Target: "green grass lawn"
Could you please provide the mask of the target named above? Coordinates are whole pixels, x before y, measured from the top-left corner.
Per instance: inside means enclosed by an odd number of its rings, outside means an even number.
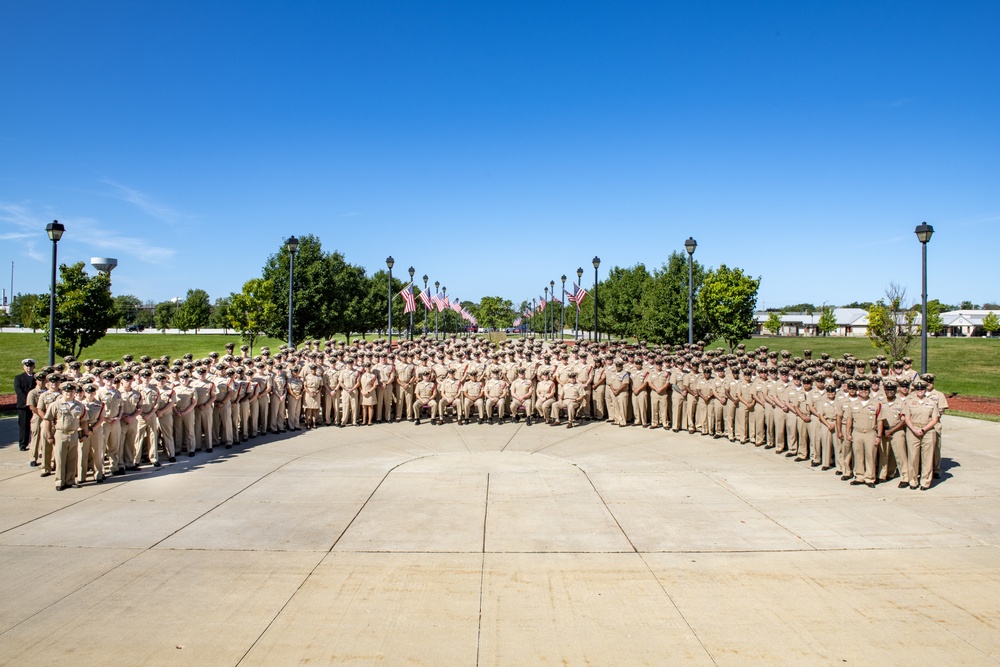
[[[145,333],[141,334],[115,333],[107,335],[91,347],[84,350],[81,359],[96,358],[107,360],[120,360],[125,354],[131,354],[137,359],[144,354],[153,357],[168,355],[177,359],[189,351],[197,357],[203,357],[214,350],[224,355],[226,342],[234,342],[238,349],[242,342],[238,334],[225,335],[217,334],[173,334]],[[22,371],[21,362],[24,358],[34,358],[40,367],[46,365],[48,357],[48,347],[41,333],[0,333],[0,394],[13,394],[13,378]],[[257,354],[262,346],[269,346],[276,351],[284,341],[270,338],[261,338],[255,341],[253,352]],[[61,359],[57,354],[56,362],[60,363]]]

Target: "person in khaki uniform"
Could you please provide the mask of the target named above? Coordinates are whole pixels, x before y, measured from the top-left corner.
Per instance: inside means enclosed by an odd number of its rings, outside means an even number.
[[[821,470],[826,471],[834,467],[834,457],[835,449],[834,444],[837,428],[836,424],[838,415],[841,411],[836,399],[836,387],[831,383],[825,388],[824,395],[815,401],[813,408],[813,414],[820,427],[818,431],[818,448],[821,454]]]
[[[630,373],[624,369],[624,363],[620,358],[616,358],[614,362],[615,368],[614,372],[608,375],[608,384],[614,403],[613,415],[615,422],[619,427],[623,427],[627,425],[628,412],[628,401],[630,390]]]
[[[207,379],[207,369],[202,366],[196,369],[197,379],[192,383],[196,396],[195,419],[195,432],[198,439],[198,447],[207,452],[213,452],[213,406],[216,393],[216,385]]]
[[[540,372],[540,378],[536,385],[535,409],[540,418],[546,423],[551,423],[549,416],[552,406],[556,401],[556,388],[555,384],[551,378],[551,372],[547,369],[543,368]]]
[[[708,363],[704,363],[701,371],[701,375],[695,385],[695,392],[697,396],[697,406],[695,414],[695,425],[698,432],[702,435],[715,435],[715,423],[712,411],[712,402],[715,396],[715,386],[712,376],[712,366]]]
[[[174,437],[176,449],[186,451],[189,457],[193,457],[196,449],[195,430],[195,422],[196,394],[194,389],[191,385],[191,376],[189,371],[184,370],[179,375],[180,384],[174,388]]]
[[[302,403],[304,392],[304,383],[300,375],[301,369],[297,364],[292,366],[290,375],[287,382],[287,394],[286,401],[288,425],[288,431],[297,431],[301,430]]]
[[[169,462],[176,462],[175,451],[174,407],[175,403],[175,393],[165,374],[159,373],[153,376],[153,383],[158,392],[157,398],[154,409],[159,438]]]
[[[672,363],[669,372],[669,381],[671,389],[671,427],[673,432],[678,432],[687,429],[685,403],[687,392],[685,378],[685,370],[682,364],[676,360]]]
[[[443,424],[446,413],[449,407],[453,409],[455,413],[456,420],[460,423],[462,419],[462,386],[457,377],[457,368],[451,367],[446,370],[446,377],[439,384],[439,389],[441,396],[438,407],[438,425]]]
[[[939,415],[943,416],[949,407],[947,397],[940,391],[934,388],[935,375],[931,373],[926,373],[918,377],[926,384],[926,397],[937,404]],[[939,419],[934,427],[935,434],[934,443],[935,448],[934,453],[934,469],[933,478],[940,478],[941,474],[941,458],[943,429],[941,420]]]
[[[725,383],[724,394],[726,400],[723,406],[722,413],[722,418],[724,426],[724,436],[734,443],[738,441],[736,434],[736,413],[740,403],[738,399],[739,386],[741,379],[738,365],[734,364],[725,367],[724,379]]]
[[[881,404],[870,396],[870,385],[866,380],[858,383],[858,399],[847,414],[845,428],[847,445],[852,447],[854,466],[852,485],[866,484],[870,488],[874,488],[877,472],[875,463],[877,454],[879,435],[878,430]]]
[[[749,368],[742,368],[740,380],[730,389],[736,403],[736,408],[734,418],[734,438],[741,444],[747,444],[750,440],[755,425],[751,423],[751,415],[756,404],[756,399],[754,395],[754,389],[751,379],[752,373]]]
[[[583,409],[585,395],[582,386],[577,382],[577,371],[570,371],[567,375],[567,382],[563,389],[563,399],[552,405],[551,415],[555,425],[559,425],[560,410],[566,410],[567,416],[567,428],[571,428],[575,426],[575,421],[577,413]]]
[[[318,423],[322,406],[322,393],[324,381],[319,368],[316,364],[309,364],[307,374],[303,380],[303,403],[305,418],[305,425],[306,429],[315,429]]]
[[[653,363],[653,368],[648,379],[650,390],[650,422],[651,428],[661,427],[667,430],[670,426],[669,413],[670,398],[669,393],[670,388],[668,371],[664,370],[662,361],[658,356]]]
[[[794,388],[789,379],[789,370],[783,366],[778,369],[779,381],[773,385],[770,398],[774,408],[774,428],[775,454],[784,454],[789,447],[788,438],[789,430],[795,434],[793,414],[790,420],[791,407],[789,403],[789,396]]]
[[[157,436],[156,406],[159,395],[158,389],[152,382],[152,371],[144,370],[140,374],[141,380],[138,390],[140,397],[138,408],[138,415],[134,450],[131,465],[131,470],[138,470],[145,451],[151,463],[156,467],[160,467],[157,454]]]
[[[62,396],[61,386],[63,379],[57,372],[49,375],[46,382],[46,391],[39,395],[37,407],[42,416],[39,430],[41,434],[41,454],[43,470],[40,476],[45,477],[54,474],[56,464],[54,456],[52,435],[51,431],[52,425],[50,420],[44,418],[50,406]]]
[[[118,474],[123,474],[126,470],[133,469],[136,452],[136,439],[140,417],[139,407],[142,399],[139,391],[133,388],[133,375],[127,372],[121,376],[121,386],[120,391],[122,403],[121,426],[121,442],[122,458]]]
[[[358,421],[359,411],[361,371],[355,365],[354,357],[347,357],[345,364],[341,370],[340,375],[341,408],[340,412],[341,420],[339,426],[343,427],[348,424],[355,425]]]
[[[434,377],[430,369],[424,368],[419,371],[420,380],[415,387],[414,392],[414,400],[413,413],[416,425],[420,424],[421,416],[421,412],[425,407],[428,411],[430,420],[433,425],[438,418],[438,403],[436,399],[436,384],[432,378]]]
[[[416,366],[412,362],[412,353],[403,352],[395,367],[395,375],[396,379],[395,392],[396,407],[395,416],[396,421],[400,421],[404,418],[409,421],[413,419],[414,405],[414,393],[417,382]]]
[[[339,409],[341,402],[341,387],[340,385],[341,369],[336,363],[330,363],[324,368],[323,375],[324,381],[323,410],[325,425],[340,424]]]
[[[76,478],[78,483],[83,483],[86,479],[89,471],[93,469],[95,483],[102,483],[105,477],[104,470],[104,447],[105,439],[103,431],[103,425],[105,406],[101,399],[97,397],[97,387],[93,384],[88,384],[82,387],[84,398],[81,402],[85,408],[85,413],[82,419],[86,424],[88,435],[80,439],[77,460],[77,471]]]
[[[491,372],[492,377],[485,384],[486,410],[489,419],[489,423],[494,424],[493,420],[494,410],[496,410],[499,424],[503,424],[505,416],[505,412],[509,389],[506,381],[501,378],[501,367],[494,367]]]
[[[897,383],[893,380],[888,380],[884,383],[885,399],[883,403],[881,433],[881,440],[879,450],[879,482],[890,481],[897,469],[901,478],[898,488],[903,488],[909,485],[909,465],[905,439],[906,435],[906,423],[902,416],[904,404],[902,399],[897,394]]]
[[[373,421],[377,417],[376,412],[378,405],[378,392],[379,382],[378,377],[370,362],[365,361],[363,364],[363,370],[360,376],[359,383],[360,402],[362,409],[362,425],[372,425]]]
[[[630,373],[631,387],[631,401],[635,424],[645,428],[649,428],[649,395],[650,391],[649,378],[650,373],[648,369],[644,368],[642,359],[636,355],[634,371]]]
[[[480,377],[478,366],[469,370],[469,376],[462,386],[462,419],[460,423],[468,424],[471,420],[473,407],[477,409],[478,421],[481,425],[485,422],[485,406],[483,397],[484,385]]]
[[[103,432],[105,441],[102,448],[108,459],[112,474],[116,473],[122,465],[121,417],[123,409],[120,393],[115,385],[115,373],[109,370],[102,374],[102,383],[97,392],[97,398],[104,403]]]
[[[927,385],[923,380],[919,379],[911,383],[914,393],[905,404],[902,414],[907,426],[908,474],[910,489],[928,490],[932,483],[934,468],[935,427],[940,418],[938,403],[926,396]]]
[[[794,414],[796,449],[790,449],[787,456],[795,455],[795,461],[799,462],[809,460],[809,439],[808,435],[812,420],[810,407],[812,387],[812,376],[800,376],[792,378],[794,389],[789,395],[791,409]]]
[[[523,406],[525,414],[527,425],[532,425],[534,387],[532,381],[526,378],[526,369],[522,367],[517,369],[517,377],[511,385],[510,391],[511,401],[511,412],[514,422],[520,422],[520,417],[519,411]]]
[[[847,416],[853,405],[858,400],[857,389],[857,383],[853,380],[849,380],[844,386],[846,391],[838,393],[838,403],[839,407],[836,436],[839,443],[837,454],[838,473],[842,474],[842,479],[848,480],[853,477],[853,466],[854,459],[852,446],[848,445],[846,438],[847,434],[846,425]]]
[[[59,492],[70,486],[79,487],[75,479],[76,469],[76,455],[78,444],[78,435],[81,430],[85,438],[90,435],[86,420],[86,407],[75,399],[77,387],[73,382],[65,382],[61,388],[61,397],[46,408],[45,419],[50,423],[49,438],[55,452],[57,481],[56,488]]]

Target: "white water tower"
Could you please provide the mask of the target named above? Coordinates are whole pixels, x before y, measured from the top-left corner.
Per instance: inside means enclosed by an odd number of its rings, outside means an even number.
[[[118,260],[115,258],[101,257],[92,257],[90,261],[91,265],[99,272],[108,274],[110,280],[110,273],[118,264]]]

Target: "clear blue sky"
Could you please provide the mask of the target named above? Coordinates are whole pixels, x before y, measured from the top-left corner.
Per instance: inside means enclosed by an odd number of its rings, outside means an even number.
[[[892,280],[920,299],[920,248],[912,229],[924,219],[937,229],[929,247],[930,296],[945,301],[1000,301],[996,270],[1000,237],[1000,13],[999,2],[461,2],[38,2],[6,2],[0,34],[0,285],[9,290],[10,262],[15,262],[14,292],[47,292],[51,246],[43,226],[56,217],[68,227],[59,249],[61,262],[115,255],[114,291],[160,301],[202,287],[214,298],[239,289],[290,234],[312,233],[372,273],[393,254],[398,276],[411,264],[465,300],[495,293],[519,302],[582,265],[589,287],[593,255],[602,257],[602,274],[613,265],[657,267],[691,235],[700,243],[695,258],[709,266],[725,263],[762,277],[759,306],[877,299]]]

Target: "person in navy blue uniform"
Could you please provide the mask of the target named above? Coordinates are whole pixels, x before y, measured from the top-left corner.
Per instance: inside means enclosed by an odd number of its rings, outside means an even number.
[[[23,372],[15,377],[14,386],[16,397],[16,407],[18,416],[19,438],[19,447],[21,451],[27,451],[30,441],[30,431],[31,413],[26,403],[27,395],[36,385],[34,374],[35,361],[31,358],[22,360]]]

